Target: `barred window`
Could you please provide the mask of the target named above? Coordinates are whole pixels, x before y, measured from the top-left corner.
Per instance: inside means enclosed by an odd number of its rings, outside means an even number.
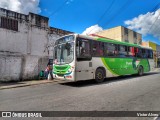
[[[1,22],[0,27],[3,28],[11,30],[18,31],[18,21],[16,20],[11,19],[3,17],[1,17]]]

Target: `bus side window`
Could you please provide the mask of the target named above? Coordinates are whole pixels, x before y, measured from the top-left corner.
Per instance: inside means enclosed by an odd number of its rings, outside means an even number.
[[[109,43],[104,43],[104,56],[106,57],[108,54],[108,45],[107,44]]]
[[[138,48],[137,58],[138,56],[138,58],[142,58],[142,49],[140,48]]]
[[[146,58],[146,53],[145,49],[142,49],[142,58]]]
[[[99,42],[99,51],[98,51],[100,56],[104,56],[104,43],[103,42]]]
[[[111,43],[108,43],[107,45],[108,51],[107,52],[107,56],[115,56],[116,45]]]
[[[130,57],[135,57],[135,48],[133,47],[129,47],[129,53],[128,53]]]
[[[134,57],[137,57],[138,52],[138,48],[134,47]]]
[[[126,57],[128,53],[127,48],[127,46],[121,45],[119,45],[119,57]]]
[[[148,50],[148,58],[154,59],[153,58],[153,51],[152,50]]]
[[[90,57],[90,45],[88,40],[83,39],[79,39],[76,44],[77,50],[77,57]]]
[[[127,57],[131,57],[131,58],[135,56],[133,55],[132,51],[132,47],[131,46],[127,46],[126,50],[127,48]]]
[[[142,49],[142,57],[144,58],[148,58],[148,53],[146,49]]]
[[[104,54],[104,43],[97,41],[92,41],[92,56],[99,57],[103,56]]]
[[[98,41],[92,41],[92,56],[98,56],[99,43]]]

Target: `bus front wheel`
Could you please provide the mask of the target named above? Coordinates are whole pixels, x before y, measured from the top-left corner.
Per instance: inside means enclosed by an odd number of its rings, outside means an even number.
[[[140,66],[138,70],[138,75],[141,76],[143,75],[144,71],[142,66]]]
[[[95,81],[98,83],[100,83],[104,81],[105,75],[104,71],[102,69],[98,68],[96,71],[95,76]]]

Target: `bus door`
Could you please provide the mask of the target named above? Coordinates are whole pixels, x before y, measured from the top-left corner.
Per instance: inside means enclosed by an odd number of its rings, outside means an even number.
[[[80,38],[79,37],[76,43],[76,60],[77,58],[76,67],[76,80],[82,80],[93,79],[92,61],[90,60],[92,59],[90,51],[91,51],[90,48],[90,41],[86,39]]]

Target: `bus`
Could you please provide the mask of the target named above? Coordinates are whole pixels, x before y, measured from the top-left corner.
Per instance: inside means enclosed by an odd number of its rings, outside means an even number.
[[[90,36],[77,34],[71,34],[62,37],[56,40],[53,52],[54,59],[53,60],[53,78],[58,79],[69,81],[75,81],[93,79],[97,82],[103,82],[105,78],[112,77],[127,75],[137,74],[141,76],[146,72],[148,72],[154,69],[153,50],[150,48],[143,47],[137,44],[133,44],[110,39],[94,35]]]

